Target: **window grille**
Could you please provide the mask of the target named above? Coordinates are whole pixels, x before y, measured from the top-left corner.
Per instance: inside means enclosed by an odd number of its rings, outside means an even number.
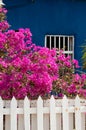
[[[45,47],[47,47],[51,49],[53,48],[57,48],[58,51],[57,52],[58,54],[59,50],[63,50],[63,52],[67,57],[68,55],[71,56],[71,59],[74,59],[74,36],[62,35],[46,35],[45,38]]]

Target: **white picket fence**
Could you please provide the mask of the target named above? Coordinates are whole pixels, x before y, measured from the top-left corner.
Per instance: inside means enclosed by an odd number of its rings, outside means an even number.
[[[28,100],[27,96],[24,100],[19,100],[19,101],[14,98],[11,100],[7,101],[3,100],[0,98],[0,130],[86,130],[85,121],[86,123],[86,114],[85,116],[86,110],[86,103],[85,99],[80,99],[77,95],[76,99],[67,99],[67,98],[65,95],[63,99],[54,99],[53,95],[51,98],[51,99],[46,100],[42,100],[40,96],[38,99],[39,100]]]

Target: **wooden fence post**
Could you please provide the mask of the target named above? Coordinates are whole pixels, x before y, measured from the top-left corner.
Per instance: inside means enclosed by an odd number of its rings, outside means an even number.
[[[43,130],[43,101],[41,97],[39,97],[37,101],[37,130]]]
[[[68,100],[66,96],[64,96],[62,100],[62,105],[63,109],[62,113],[63,111],[63,130],[71,130],[71,125],[69,115],[69,109],[68,104]]]
[[[55,104],[55,100],[53,96],[52,96],[50,100],[50,130],[56,130],[56,113]]]
[[[30,130],[30,102],[27,97],[25,97],[24,102],[24,122],[25,130]]]
[[[11,124],[10,124],[11,126],[10,130],[17,130],[17,102],[15,98],[13,97],[11,101],[11,105],[10,108],[11,106],[10,111],[10,120]]]
[[[24,130],[24,113],[20,114],[18,114],[17,116],[18,120],[17,118],[18,126],[18,130]],[[24,100],[18,100],[18,109],[22,109],[23,111],[24,107],[23,109],[24,105]]]

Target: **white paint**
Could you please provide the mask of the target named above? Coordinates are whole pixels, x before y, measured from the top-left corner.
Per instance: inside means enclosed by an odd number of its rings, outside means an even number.
[[[84,99],[80,99],[77,95],[76,99],[68,99],[65,95],[63,99],[54,99],[53,95],[51,98],[51,99],[46,100],[42,100],[40,96],[38,99],[39,100],[30,100],[26,97],[24,100],[20,101],[18,101],[14,98],[10,101],[5,101],[0,98],[0,130],[4,130],[3,129],[4,126],[6,130],[74,130],[72,129],[79,130],[86,130],[85,122],[86,122],[85,116],[86,110],[86,100]],[[5,121],[4,123],[3,116],[4,114],[5,116]],[[75,114],[75,120],[73,115],[73,114]],[[74,127],[75,125],[75,129]]]

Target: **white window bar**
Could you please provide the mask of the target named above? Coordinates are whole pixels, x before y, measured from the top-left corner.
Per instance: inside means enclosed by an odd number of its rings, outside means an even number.
[[[66,48],[65,43],[65,37],[63,35],[63,50],[64,52]]]
[[[69,39],[71,37],[68,37],[68,52],[70,50],[69,47],[70,44]]]
[[[58,50],[57,54],[59,51],[59,50],[63,50],[64,54],[72,56],[71,57],[71,59],[74,59],[74,36],[62,35],[46,35],[45,38],[45,47],[47,47],[51,49],[53,48],[57,48]]]
[[[47,44],[46,46],[47,42],[47,37],[45,37],[45,47],[47,47]]]
[[[59,45],[58,43],[59,47],[59,51],[60,49],[60,36],[59,39]]]
[[[56,48],[56,37],[54,37],[54,48]]]
[[[51,35],[50,38],[50,49],[52,48],[51,45],[52,47],[51,42]]]

